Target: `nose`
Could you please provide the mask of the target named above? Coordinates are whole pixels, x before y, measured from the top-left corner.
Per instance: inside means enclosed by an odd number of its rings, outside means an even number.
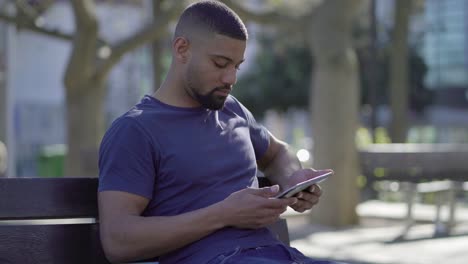
[[[231,86],[235,84],[237,80],[237,71],[234,67],[233,69],[226,69],[226,70],[223,74],[222,78],[222,82],[226,85],[231,85]]]

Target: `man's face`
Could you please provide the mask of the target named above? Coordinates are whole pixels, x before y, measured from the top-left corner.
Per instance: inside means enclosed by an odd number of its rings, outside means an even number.
[[[216,34],[205,40],[198,40],[191,43],[191,56],[186,69],[185,76],[185,89],[188,94],[202,106],[208,109],[215,110],[221,109],[224,105],[225,101],[237,79],[237,72],[241,63],[244,61],[244,54],[247,42]]]

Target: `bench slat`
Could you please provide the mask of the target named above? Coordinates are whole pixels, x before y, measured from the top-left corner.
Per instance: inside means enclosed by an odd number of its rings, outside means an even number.
[[[384,175],[380,177],[375,176],[373,168],[363,168],[362,171],[364,175],[366,175],[369,181],[384,181],[382,180],[409,182],[422,182],[436,180],[443,180],[464,181],[468,181],[468,171],[446,171],[448,170],[440,171],[419,171],[397,170],[390,170],[385,167]]]
[[[438,152],[430,153],[392,152],[386,152],[382,150],[382,152],[361,150],[360,153],[361,162],[368,167],[383,167],[391,169],[423,168],[427,171],[438,170],[455,170],[468,171],[468,152],[452,152],[442,153]]]
[[[2,199],[0,199],[0,220],[19,219],[62,218],[89,217],[94,217],[98,215],[97,204],[97,194],[98,178],[5,178],[0,180],[0,191]]]
[[[14,226],[0,225],[0,263],[13,264],[19,263],[38,264],[48,263],[52,264],[97,263],[110,263],[106,260],[99,241],[98,230],[97,224],[79,224],[77,225],[38,225],[26,226],[28,225]]]
[[[388,180],[418,182],[430,180],[442,180],[446,179],[459,181],[468,180],[468,144],[372,144],[359,150],[362,172],[370,180]],[[383,168],[384,177],[375,177],[374,170],[378,168]]]

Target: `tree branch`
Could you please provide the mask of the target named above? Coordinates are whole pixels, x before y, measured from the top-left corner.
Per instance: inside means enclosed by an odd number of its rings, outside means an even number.
[[[112,48],[111,49],[111,55],[107,59],[102,61],[102,63],[99,68],[96,72],[96,75],[104,76],[107,75],[114,65],[118,63],[123,56],[128,52],[133,50],[145,44],[159,39],[167,33],[166,29],[168,22],[165,18],[161,18],[157,19],[152,23],[144,27],[139,31],[134,34],[123,40]]]
[[[280,13],[275,10],[262,13],[255,12],[241,5],[239,1],[227,0],[219,0],[223,2],[235,11],[244,21],[248,21],[256,23],[263,25],[271,25],[282,29],[287,31],[293,29],[295,30],[293,31],[300,34],[306,31],[306,28],[308,16],[313,10],[311,10],[306,14],[299,17],[295,16],[291,16]]]
[[[227,0],[221,0],[221,2],[223,2],[231,8],[244,20],[250,21],[261,24],[271,24],[282,20],[283,18],[282,16],[275,12],[259,13],[249,10],[243,6],[237,1]]]
[[[33,21],[34,20],[38,17],[38,14],[35,9],[30,6],[23,0],[16,0],[15,3],[17,10],[17,17],[19,13],[20,14],[23,14],[29,19]]]
[[[33,23],[27,23],[22,25],[22,27],[33,32],[34,32],[45,35],[55,38],[63,40],[69,41],[73,40],[74,35],[70,34],[64,33],[56,29],[48,29],[41,27],[37,26]],[[15,16],[11,16],[6,14],[2,12],[0,12],[0,20],[2,20],[7,23],[16,24],[17,24],[21,21]]]
[[[37,1],[37,5],[36,9],[39,14],[42,14],[52,6],[55,2],[54,0],[43,0],[38,2]]]
[[[75,34],[73,33],[66,33],[59,30],[58,29],[48,28],[36,25],[32,19],[29,23],[25,23],[18,17],[9,15],[2,11],[0,11],[0,18],[3,22],[16,25],[21,24],[21,29],[23,29],[40,34],[60,40],[69,41],[73,41]],[[53,2],[49,0],[44,2],[41,2],[42,6],[41,7],[41,13],[50,7]],[[104,46],[108,45],[106,41],[102,39],[98,39],[99,46]]]

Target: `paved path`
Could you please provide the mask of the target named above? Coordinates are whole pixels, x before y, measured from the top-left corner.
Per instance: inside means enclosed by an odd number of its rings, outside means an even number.
[[[432,206],[418,206],[415,214],[418,224],[412,228],[404,241],[395,241],[396,237],[400,234],[404,226],[401,220],[404,215],[404,204],[389,204],[375,201],[371,201],[360,205],[357,211],[361,218],[361,225],[338,230],[328,227],[308,224],[306,217],[288,212],[285,216],[288,220],[292,245],[311,257],[325,258],[350,261],[350,263],[375,264],[468,264],[468,208],[461,208],[457,212],[457,225],[453,231],[454,235],[447,237],[433,238],[434,226],[428,222],[436,212]]]

